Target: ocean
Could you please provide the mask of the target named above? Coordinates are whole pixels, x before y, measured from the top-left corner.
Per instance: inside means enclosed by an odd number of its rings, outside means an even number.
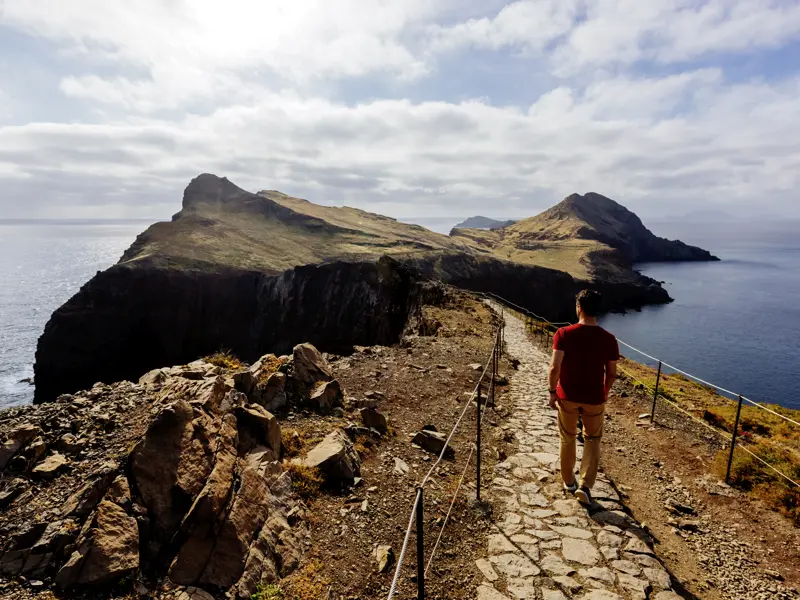
[[[755,225],[740,223],[713,224],[660,222],[648,224],[655,233],[705,247],[721,257],[724,262],[638,265],[641,272],[663,282],[676,302],[623,315],[607,315],[601,323],[631,345],[706,380],[758,400],[800,409],[797,379],[800,372],[800,244],[798,224]],[[98,271],[114,264],[148,222],[53,222],[0,223],[0,408],[32,402],[34,387],[20,380],[32,377],[36,342],[52,312],[75,293]],[[458,219],[409,220],[446,233]]]
[[[800,266],[800,223],[667,223],[647,223],[656,234],[710,249],[723,262],[641,264],[637,268],[640,272],[661,282],[675,301],[669,305],[646,307],[641,312],[607,315],[600,323],[630,345],[713,384],[755,400],[800,409]],[[621,346],[622,355],[649,364],[654,363]]]
[[[97,272],[114,264],[133,241],[150,223],[140,221],[122,222],[101,221],[49,222],[0,222],[0,335],[0,408],[29,403],[33,400],[33,386],[20,380],[33,377],[33,364],[37,341],[52,312],[72,296]]]

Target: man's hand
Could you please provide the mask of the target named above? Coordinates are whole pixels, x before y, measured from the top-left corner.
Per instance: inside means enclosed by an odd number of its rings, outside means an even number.
[[[556,409],[557,407],[558,398],[557,393],[551,392],[550,394],[549,401],[549,405],[551,409]]]

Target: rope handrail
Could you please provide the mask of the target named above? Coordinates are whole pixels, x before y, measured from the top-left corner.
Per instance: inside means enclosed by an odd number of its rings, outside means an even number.
[[[735,398],[741,397],[744,401],[753,406],[769,413],[797,426],[800,426],[800,422],[781,414],[776,411],[769,408],[762,403],[702,379],[694,375],[676,367],[633,346],[622,340],[617,338],[618,342],[636,352],[654,361],[659,362],[664,366],[676,372],[692,379],[702,384],[734,397]],[[493,293],[479,293],[490,296],[507,305],[519,309],[519,312],[532,316],[541,321],[553,326],[568,325],[571,323],[555,323],[548,320]]]
[[[392,600],[395,594],[408,543],[413,526],[418,504],[425,485],[434,471],[442,461],[451,440],[468,409],[471,405],[483,382],[490,365],[494,359],[499,342],[502,328],[498,328],[494,338],[493,348],[480,377],[463,410],[454,425],[446,441],[436,462],[431,467],[417,488],[417,493],[412,508],[409,524],[405,533],[403,545],[400,553],[387,600]],[[472,449],[468,459],[468,465],[472,455]],[[485,404],[484,409],[480,411],[482,415],[485,409]],[[435,544],[438,545],[439,539]],[[442,533],[444,528],[443,524]]]
[[[730,441],[726,434],[703,420],[692,414],[667,397],[663,396],[661,397],[671,406],[688,417],[692,420],[708,429],[727,441]],[[754,453],[740,442],[735,448],[744,451],[763,464],[787,481],[800,488],[800,483],[799,483]],[[648,390],[653,391],[654,389],[631,373],[626,370],[621,368],[620,370],[632,379],[647,388]]]

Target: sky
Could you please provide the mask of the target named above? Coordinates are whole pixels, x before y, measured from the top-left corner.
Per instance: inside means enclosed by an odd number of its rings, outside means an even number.
[[[0,218],[165,217],[179,210],[183,187],[200,172],[216,173],[251,191],[274,189],[325,204],[354,206],[400,218],[484,215],[507,219],[534,215],[572,193],[597,192],[616,199],[645,218],[721,212],[741,218],[800,216],[800,0],[225,0],[0,0]]]

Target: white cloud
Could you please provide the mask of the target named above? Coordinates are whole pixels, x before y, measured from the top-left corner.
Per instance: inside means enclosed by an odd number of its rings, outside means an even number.
[[[724,51],[750,52],[787,43],[798,31],[799,4],[774,1],[682,0],[520,0],[487,10],[485,2],[329,0],[253,3],[242,0],[144,0],[134,4],[105,0],[65,3],[43,0],[7,0],[2,26],[11,27],[56,48],[40,62],[55,61],[62,70],[52,70],[53,107],[66,99],[84,109],[83,117],[50,119],[0,128],[0,214],[57,213],[130,205],[138,215],[170,201],[176,209],[183,186],[199,172],[217,172],[250,189],[273,188],[323,201],[348,203],[401,215],[488,212],[510,217],[528,215],[572,192],[600,191],[645,212],[666,212],[710,198],[741,207],[765,199],[774,205],[791,206],[800,180],[800,75],[795,68],[782,77],[734,83],[722,62],[659,74],[626,67],[641,60],[666,64]],[[467,82],[470,93],[450,93],[443,58],[470,67],[463,49],[479,49],[501,64],[512,53],[522,67],[486,83],[476,74]],[[544,72],[558,83],[535,93],[524,87],[530,72]],[[42,99],[25,97],[17,87],[12,105]],[[513,100],[497,103],[498,90]]]
[[[452,50],[467,46],[494,49],[505,47],[521,49],[539,53],[553,45],[553,63],[558,74],[567,75],[588,67],[651,61],[665,64],[693,60],[713,53],[749,51],[755,49],[776,48],[800,36],[800,4],[794,0],[518,0],[501,9],[497,14],[435,29],[434,47],[439,50]]]
[[[727,86],[716,72],[700,71],[665,80],[613,80],[588,87],[583,94],[563,88],[546,94],[526,111],[492,106],[478,102],[452,103],[380,100],[351,107],[325,100],[293,94],[270,94],[250,105],[224,108],[206,116],[190,116],[175,122],[153,120],[97,125],[40,124],[0,129],[0,163],[14,161],[35,187],[40,179],[52,186],[49,202],[59,203],[58,173],[119,182],[126,187],[169,190],[177,204],[180,190],[195,173],[211,170],[251,189],[274,188],[324,201],[343,201],[375,208],[379,202],[406,202],[405,215],[417,215],[420,205],[463,212],[501,203],[518,215],[529,213],[573,191],[597,190],[635,202],[650,198],[685,202],[687,196],[724,196],[733,201],[765,196],[784,197],[799,186],[797,165],[800,158],[800,108],[798,79],[779,87],[762,84]],[[691,106],[681,117],[641,118],[654,103],[664,108],[689,100]],[[624,108],[613,102],[624,91]],[[691,104],[700,92],[703,102]]]

